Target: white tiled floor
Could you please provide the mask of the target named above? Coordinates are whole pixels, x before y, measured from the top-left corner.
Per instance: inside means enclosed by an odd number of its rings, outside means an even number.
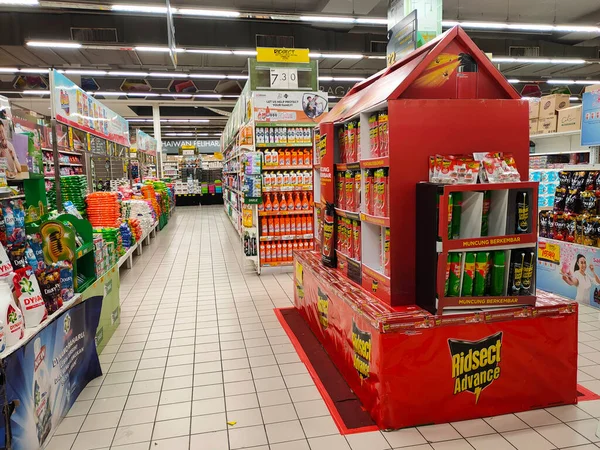
[[[132,270],[121,272],[122,323],[100,357],[106,375],[91,382],[81,395],[47,447],[51,450],[222,450],[248,448],[256,450],[364,450],[402,449],[407,450],[502,450],[506,449],[539,450],[556,448],[597,449],[600,438],[595,436],[600,410],[600,400],[519,414],[386,432],[377,432],[340,436],[310,377],[273,313],[273,307],[290,306],[293,293],[292,274],[265,275],[259,276],[240,267],[241,251],[237,236],[221,207],[179,207],[168,225],[135,263]],[[600,313],[586,306],[580,308],[580,384],[600,394]]]

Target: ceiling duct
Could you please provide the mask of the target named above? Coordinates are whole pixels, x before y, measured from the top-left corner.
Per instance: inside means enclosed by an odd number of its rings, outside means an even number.
[[[117,28],[89,28],[71,27],[71,36],[73,41],[81,43],[118,43]]]

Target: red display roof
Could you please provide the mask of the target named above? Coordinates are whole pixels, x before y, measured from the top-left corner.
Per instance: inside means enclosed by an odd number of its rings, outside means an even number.
[[[320,122],[338,122],[347,120],[361,112],[373,109],[387,100],[406,98],[448,99],[457,98],[500,99],[519,99],[520,96],[493,64],[460,27],[456,26],[411,53],[396,63],[354,86],[342,100],[328,113],[321,118]],[[470,90],[475,96],[465,97],[461,83],[470,78]],[[475,74],[476,81],[473,81],[472,74]]]

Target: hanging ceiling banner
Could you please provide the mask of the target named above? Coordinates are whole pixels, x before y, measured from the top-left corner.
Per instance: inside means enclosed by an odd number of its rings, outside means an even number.
[[[309,53],[309,49],[274,48],[269,48],[257,47],[257,56],[256,58],[257,62],[267,62],[290,63],[310,63]]]
[[[156,156],[157,152],[157,141],[152,137],[146,133],[138,129],[136,131],[136,139],[135,146],[138,152],[145,153],[152,156]]]
[[[51,109],[53,117],[59,122],[77,129],[82,130],[92,135],[129,147],[130,145],[128,121],[105,106],[74,83],[65,76],[55,70],[50,70]]]

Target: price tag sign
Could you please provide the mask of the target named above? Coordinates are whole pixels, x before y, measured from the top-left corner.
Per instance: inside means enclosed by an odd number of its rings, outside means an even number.
[[[284,90],[291,89],[298,89],[298,76],[296,68],[271,68],[270,71],[270,85],[271,89],[280,89]]]

